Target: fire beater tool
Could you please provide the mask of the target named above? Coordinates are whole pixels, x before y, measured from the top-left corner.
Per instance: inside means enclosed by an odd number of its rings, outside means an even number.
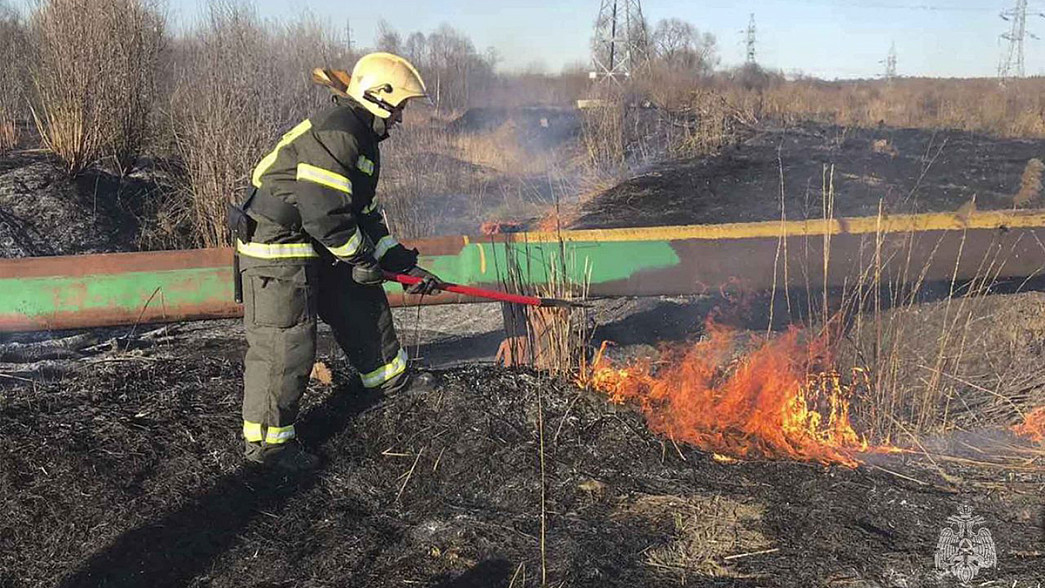
[[[493,290],[464,286],[452,283],[442,282],[440,290],[448,292],[503,302],[542,307],[587,307],[591,305],[579,302],[560,299],[512,294]],[[408,286],[420,283],[422,278],[390,272],[384,272],[385,280],[394,281]]]

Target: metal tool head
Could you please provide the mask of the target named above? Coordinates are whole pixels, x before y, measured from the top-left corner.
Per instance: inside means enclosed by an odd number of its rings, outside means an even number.
[[[540,307],[573,308],[591,308],[592,304],[584,302],[570,300],[551,298],[540,298]]]

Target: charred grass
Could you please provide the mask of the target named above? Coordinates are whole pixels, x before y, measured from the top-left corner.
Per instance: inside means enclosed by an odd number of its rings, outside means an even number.
[[[810,586],[840,580],[876,584],[903,577],[912,585],[933,585],[932,555],[939,529],[958,504],[972,504],[995,534],[1000,560],[991,577],[1008,584],[1032,579],[1042,521],[1032,473],[999,480],[989,471],[948,465],[949,482],[911,457],[880,464],[905,478],[871,467],[854,470],[785,463],[718,464],[703,454],[652,436],[637,413],[607,403],[566,383],[530,372],[472,367],[439,372],[435,392],[381,399],[359,389],[342,361],[324,358],[334,369],[333,386],[311,386],[299,427],[306,443],[325,458],[319,474],[301,478],[267,476],[241,467],[238,410],[241,373],[231,342],[211,341],[98,363],[76,376],[53,381],[2,380],[0,390],[5,425],[0,431],[0,485],[3,513],[0,558],[4,586],[265,585],[295,586],[420,584],[445,586],[540,585],[543,552],[548,585],[605,586],[663,585]],[[540,544],[542,509],[545,522],[544,550]]]

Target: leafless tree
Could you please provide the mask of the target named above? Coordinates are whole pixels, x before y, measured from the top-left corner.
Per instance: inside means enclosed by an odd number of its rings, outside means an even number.
[[[402,53],[402,40],[400,34],[391,27],[388,22],[382,19],[378,23],[378,28],[377,35],[375,39],[375,46],[377,50],[397,54]]]
[[[661,65],[675,71],[696,73],[700,75],[710,75],[718,63],[716,40],[711,33],[702,33],[692,24],[677,18],[671,18],[659,21],[652,35],[652,41],[656,59]]]

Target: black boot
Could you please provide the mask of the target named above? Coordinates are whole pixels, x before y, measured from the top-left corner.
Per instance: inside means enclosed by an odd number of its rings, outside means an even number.
[[[259,467],[281,471],[285,473],[302,473],[315,470],[319,464],[319,458],[303,449],[298,440],[293,439],[285,443],[276,445],[266,445],[261,443],[245,442],[245,458],[248,463]]]
[[[430,373],[413,370],[409,370],[394,380],[382,387],[382,392],[385,397],[406,393],[415,394],[427,394],[435,389],[436,378]]]

